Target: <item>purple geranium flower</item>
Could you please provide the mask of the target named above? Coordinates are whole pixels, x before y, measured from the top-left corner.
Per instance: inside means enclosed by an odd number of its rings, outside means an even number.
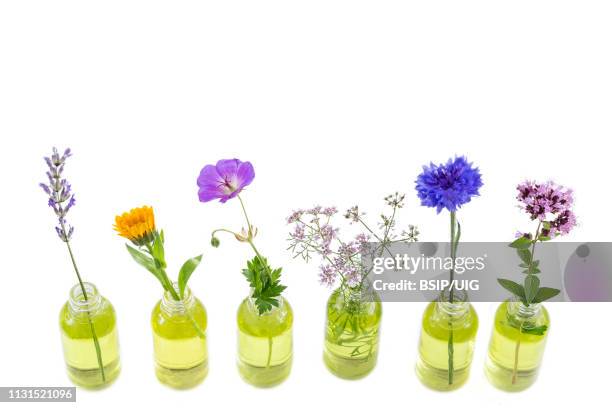
[[[472,167],[472,163],[469,163],[465,157],[461,156],[454,159],[449,159],[446,164],[436,165],[432,163],[428,166],[423,166],[423,172],[417,177],[416,184],[416,190],[423,206],[431,207],[435,207],[439,214],[445,207],[449,212],[454,212],[464,204],[469,202],[473,196],[479,195],[479,189],[483,184],[478,168]]]
[[[200,202],[207,202],[215,199],[219,199],[223,203],[232,198],[236,197],[243,189],[251,183],[255,175],[253,165],[249,162],[243,162],[237,159],[229,159],[225,160],[220,160],[214,165],[206,165],[201,171],[197,181],[199,188],[198,194]]]

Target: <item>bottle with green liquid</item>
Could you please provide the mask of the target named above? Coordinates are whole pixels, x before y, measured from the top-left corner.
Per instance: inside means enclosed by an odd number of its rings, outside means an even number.
[[[489,381],[498,388],[507,391],[521,391],[529,387],[536,381],[544,352],[550,323],[548,312],[541,303],[533,303],[527,306],[515,299],[506,301],[499,306],[495,315],[494,326],[485,367],[485,373]]]
[[[115,312],[113,307],[107,299],[101,296],[96,287],[92,283],[82,282],[87,296],[84,296],[81,285],[77,284],[71,289],[69,299],[62,308],[60,314],[60,324],[64,354],[68,376],[74,384],[87,388],[95,389],[104,387],[112,383],[118,376],[120,372],[120,365],[119,348]],[[97,337],[96,342],[93,337]]]
[[[154,344],[155,368],[156,376],[160,382],[174,388],[181,389],[191,388],[201,383],[208,373],[208,357],[206,332],[207,326],[207,313],[202,303],[192,293],[188,286],[185,290],[183,298],[179,300],[174,299],[169,291],[165,292],[162,298],[153,309],[151,320]],[[178,291],[178,285],[174,284],[174,289]]]
[[[447,292],[443,292],[439,298],[428,305],[423,316],[418,358],[416,366],[416,373],[421,382],[428,387],[440,391],[449,391],[461,387],[468,379],[473,356],[476,335],[478,328],[478,318],[474,308],[467,300],[466,293],[456,292],[454,301],[450,302]]]
[[[358,379],[364,377],[374,369],[377,361],[379,338],[379,331],[382,313],[382,307],[378,295],[374,292],[363,292],[359,289],[353,289],[343,286],[332,293],[327,303],[327,312],[324,357],[324,361],[328,369],[336,376],[346,379]]]
[[[293,314],[290,304],[282,295],[277,298],[278,304],[268,311],[260,314],[256,306],[253,297],[249,296],[240,305],[237,316],[238,332],[238,365],[239,373],[246,382],[257,387],[270,387],[279,384],[289,376],[292,364],[292,336]]]

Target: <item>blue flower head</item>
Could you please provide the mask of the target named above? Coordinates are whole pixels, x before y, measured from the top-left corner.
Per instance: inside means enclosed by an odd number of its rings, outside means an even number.
[[[479,189],[483,184],[480,173],[478,168],[472,167],[472,163],[468,162],[466,158],[462,156],[454,159],[450,159],[444,164],[436,165],[432,163],[428,166],[423,166],[423,172],[417,177],[416,184],[416,188],[418,196],[421,201],[421,205],[429,207],[435,207],[438,214],[445,208],[449,211],[454,212],[464,204],[470,202],[471,198],[479,195]]]

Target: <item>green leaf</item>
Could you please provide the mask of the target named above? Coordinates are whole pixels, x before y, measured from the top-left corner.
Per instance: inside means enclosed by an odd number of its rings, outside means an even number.
[[[131,247],[130,245],[126,244],[126,248],[134,260],[139,264],[145,268],[155,276],[165,288],[163,279],[160,271],[156,266],[154,260],[144,253],[135,248]]]
[[[164,269],[167,267],[165,257],[163,231],[160,233],[156,233],[155,236],[152,248],[152,254],[155,261],[159,269]]]
[[[521,236],[510,244],[509,245],[510,247],[518,249],[525,249],[529,248],[530,245],[532,245],[532,240],[523,236]]]
[[[558,289],[546,287],[539,287],[538,291],[533,300],[533,303],[540,303],[553,297],[557,296],[560,292],[560,290]]]
[[[519,298],[524,302],[526,301],[524,287],[519,284],[513,281],[499,278],[498,281],[502,287],[503,287],[510,292]]]
[[[528,249],[522,248],[521,249],[517,249],[517,252],[520,258],[523,262],[525,265],[524,267],[528,267],[531,261],[532,256],[530,251]],[[522,265],[520,266],[523,267]]]
[[[541,326],[522,328],[522,333],[533,335],[540,335],[538,336],[544,335],[548,327],[547,325],[541,325]]]
[[[201,261],[203,255],[199,255],[199,256],[191,258],[186,261],[181,268],[179,272],[178,281],[179,288],[181,299],[184,295],[184,292],[188,281],[193,272],[197,268]]]
[[[253,291],[251,297],[254,299],[260,315],[270,310],[274,307],[279,306],[278,298],[287,286],[280,285],[281,268],[271,270],[266,259],[256,256],[251,260],[247,262],[247,269],[243,269],[242,273],[246,278]]]
[[[537,293],[540,285],[540,281],[538,277],[534,275],[529,275],[525,277],[524,283],[525,297],[528,304],[531,304]]]

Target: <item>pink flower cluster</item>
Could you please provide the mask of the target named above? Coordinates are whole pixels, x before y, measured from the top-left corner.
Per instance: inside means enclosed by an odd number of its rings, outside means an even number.
[[[337,213],[336,207],[326,207],[316,206],[310,209],[293,211],[287,219],[287,224],[293,224],[293,231],[289,234],[293,251],[306,259],[310,258],[312,253],[319,255],[322,261],[319,270],[320,283],[331,288],[339,278],[351,287],[359,285],[363,277],[363,273],[359,259],[360,253],[367,248],[369,238],[366,234],[360,233],[352,241],[344,242],[338,237],[339,229],[331,225],[331,217]]]
[[[518,193],[517,199],[521,208],[530,216],[532,220],[538,220],[542,222],[544,226],[541,233],[544,236],[552,238],[558,235],[564,235],[570,232],[572,228],[576,225],[576,218],[572,210],[573,200],[573,191],[551,181],[544,183],[538,183],[531,181],[525,181],[517,186]]]

